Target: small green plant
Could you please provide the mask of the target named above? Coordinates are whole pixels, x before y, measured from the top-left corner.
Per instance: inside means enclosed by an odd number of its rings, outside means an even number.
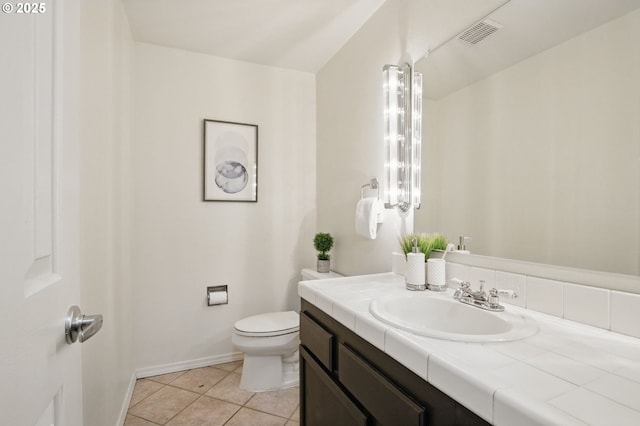
[[[431,251],[435,249],[440,250],[446,250],[448,241],[442,234],[438,233],[427,234],[425,233],[412,233],[400,238],[400,244],[405,255],[412,252],[413,246],[413,240],[416,239],[419,251],[425,254],[425,261],[429,258]]]
[[[330,255],[326,252],[330,251],[333,246],[334,241],[332,236],[328,233],[317,233],[315,236],[313,241],[315,249],[319,252],[317,255],[318,260],[330,260]]]

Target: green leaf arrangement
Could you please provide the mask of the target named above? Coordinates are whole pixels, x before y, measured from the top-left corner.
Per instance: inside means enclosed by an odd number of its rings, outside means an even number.
[[[330,260],[330,255],[326,252],[330,251],[333,246],[334,241],[332,236],[328,233],[317,233],[315,236],[313,241],[315,249],[319,252],[317,255],[318,260]]]
[[[413,246],[413,240],[416,239],[419,251],[425,254],[425,261],[428,259],[432,250],[446,250],[448,243],[446,237],[439,233],[433,233],[429,234],[425,233],[412,233],[400,238],[399,242],[405,255],[412,252]]]

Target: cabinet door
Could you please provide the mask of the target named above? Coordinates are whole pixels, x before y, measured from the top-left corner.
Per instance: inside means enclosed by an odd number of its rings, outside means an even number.
[[[300,347],[301,400],[301,425],[306,426],[367,426],[367,417],[342,391],[329,377],[323,369],[304,348]]]
[[[425,425],[425,410],[367,362],[343,344],[339,344],[339,380],[345,387],[380,424],[392,426],[396,425],[417,426]]]

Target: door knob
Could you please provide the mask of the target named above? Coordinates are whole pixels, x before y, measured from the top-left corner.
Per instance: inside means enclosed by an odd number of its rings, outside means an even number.
[[[80,343],[86,341],[101,329],[103,322],[103,318],[101,314],[91,315],[82,315],[79,306],[74,305],[69,308],[65,321],[65,335],[67,343],[72,344],[79,338]]]

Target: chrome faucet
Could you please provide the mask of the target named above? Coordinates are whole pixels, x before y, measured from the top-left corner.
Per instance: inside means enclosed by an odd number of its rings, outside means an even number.
[[[463,303],[490,311],[501,312],[505,310],[504,306],[499,303],[499,294],[511,298],[516,298],[518,297],[516,293],[510,290],[503,290],[494,288],[490,289],[488,295],[483,288],[486,281],[480,280],[480,289],[476,291],[473,291],[469,282],[465,281],[460,283],[460,287],[454,293],[453,298]]]

